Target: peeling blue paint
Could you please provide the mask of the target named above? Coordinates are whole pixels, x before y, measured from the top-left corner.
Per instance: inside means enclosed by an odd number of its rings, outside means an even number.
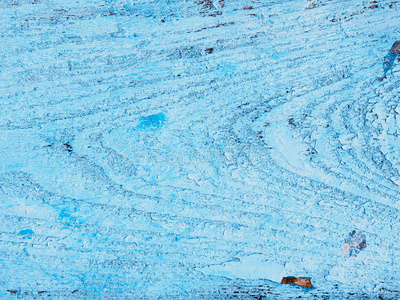
[[[159,129],[160,129],[167,120],[167,119],[164,113],[158,113],[160,114],[150,115],[145,117],[141,117],[139,120],[140,124],[136,127],[138,130],[142,130],[155,131]]]
[[[34,233],[34,231],[30,229],[26,229],[22,230],[18,233],[21,235],[33,235]]]

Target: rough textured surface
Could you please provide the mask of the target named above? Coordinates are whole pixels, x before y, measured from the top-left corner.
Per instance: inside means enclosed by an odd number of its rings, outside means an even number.
[[[399,36],[400,4],[395,1],[318,0],[314,1],[187,1],[1,0],[0,5],[1,67],[0,98],[0,297],[70,299],[79,298],[160,299],[231,299],[348,298],[400,298],[399,208],[400,204],[399,65],[381,82],[383,59]],[[365,233],[368,246],[355,257],[345,256],[340,248],[344,238],[352,229]],[[315,289],[309,290],[276,282],[278,274],[311,278]]]

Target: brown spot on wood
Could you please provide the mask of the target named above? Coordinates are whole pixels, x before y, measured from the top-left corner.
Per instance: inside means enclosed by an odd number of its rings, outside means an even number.
[[[281,284],[296,284],[303,287],[308,288],[313,288],[312,283],[311,285],[311,280],[307,278],[299,278],[291,276],[287,277],[284,277],[281,282]]]
[[[244,7],[243,10],[251,10],[254,8],[251,6],[247,6],[249,7]]]
[[[8,290],[6,291],[12,294],[16,294],[18,292],[14,290]]]
[[[211,54],[212,53],[214,49],[212,48],[206,48],[205,51],[207,54]]]
[[[378,5],[372,5],[367,8],[371,9],[378,8]]]

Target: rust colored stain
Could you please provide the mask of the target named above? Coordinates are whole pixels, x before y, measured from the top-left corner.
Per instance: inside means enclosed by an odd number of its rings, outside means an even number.
[[[281,284],[294,284],[307,288],[313,288],[312,283],[311,285],[311,280],[307,278],[299,278],[291,276],[287,277],[284,277],[281,282]]]

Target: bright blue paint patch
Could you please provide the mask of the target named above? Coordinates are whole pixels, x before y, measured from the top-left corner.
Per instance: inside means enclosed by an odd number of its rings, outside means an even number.
[[[140,130],[144,130],[155,131],[161,128],[163,125],[167,120],[166,116],[162,113],[158,113],[160,114],[151,115],[146,117],[141,117],[139,120],[140,123],[136,128]]]
[[[227,65],[220,67],[216,72],[216,74],[220,75],[233,74],[234,74],[237,67],[236,65]]]
[[[276,54],[271,56],[271,59],[275,60],[279,60],[283,58],[283,57],[287,55],[283,53],[281,54]]]
[[[66,207],[66,208],[61,209],[59,213],[59,220],[60,220],[65,223],[65,225],[69,226],[73,226],[77,228],[79,228],[82,223],[82,222],[78,220],[76,216],[73,215],[77,212],[77,208],[70,208]],[[69,227],[64,227],[64,229],[67,229]]]
[[[68,210],[68,209],[65,208],[61,210],[59,214],[59,217],[62,218],[67,218],[71,217],[71,215]]]
[[[21,235],[33,235],[34,233],[34,231],[30,229],[24,229],[26,230],[22,230],[18,233]]]

